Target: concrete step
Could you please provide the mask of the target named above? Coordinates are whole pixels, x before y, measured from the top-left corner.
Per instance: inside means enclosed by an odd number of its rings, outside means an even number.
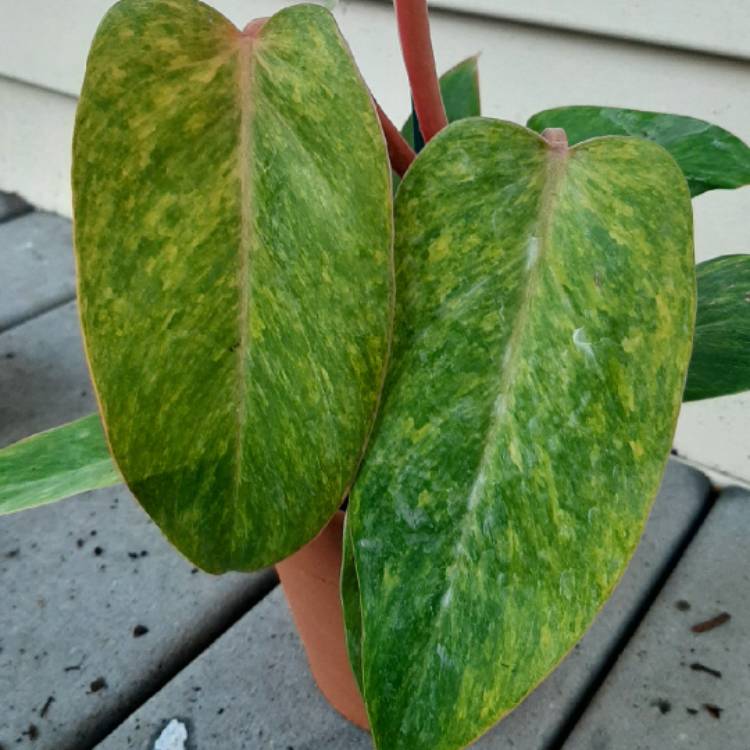
[[[32,317],[74,298],[75,294],[75,273],[70,222],[58,216],[38,212],[26,214],[8,221],[2,221],[3,200],[0,194],[0,271],[2,275],[2,293],[0,297],[0,331],[8,329]]]
[[[271,574],[235,574],[218,578],[199,573],[170,546],[122,485],[0,519],[0,748],[30,745],[38,750],[82,750],[95,744],[253,605],[276,580]],[[83,356],[74,304],[67,304],[0,335],[0,445],[91,412],[95,406]]]
[[[328,706],[313,683],[282,593],[279,589],[255,608],[97,747],[101,750],[153,750],[154,741],[174,717],[185,723],[190,748],[218,750],[359,750],[371,747],[370,737],[350,725]],[[705,512],[710,487],[702,475],[677,463],[670,464],[642,543],[622,582],[588,634],[553,675],[538,688],[519,709],[475,745],[483,750],[534,749],[547,748],[573,714],[585,691],[599,675],[671,565],[672,560]]]
[[[37,432],[59,425],[90,413],[96,409],[96,403],[89,377],[82,347],[80,331],[75,303],[71,302],[0,334],[0,447]]]
[[[566,750],[746,750],[750,747],[750,638],[748,632],[750,618],[750,492],[734,488],[723,491],[707,519],[589,707],[583,715],[565,746]]]

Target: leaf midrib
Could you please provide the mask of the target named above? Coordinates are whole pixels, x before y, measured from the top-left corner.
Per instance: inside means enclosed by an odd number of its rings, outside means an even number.
[[[248,403],[246,381],[246,364],[249,354],[249,327],[251,296],[250,280],[252,237],[251,229],[253,196],[250,165],[252,148],[251,133],[253,109],[252,105],[251,86],[254,63],[253,51],[255,38],[240,33],[237,45],[237,91],[240,114],[240,129],[237,153],[240,188],[239,216],[240,220],[240,242],[237,263],[237,285],[240,295],[237,324],[238,328],[238,344],[236,350],[236,428],[232,500],[236,506],[239,502],[243,471],[244,442],[243,438],[247,422]]]

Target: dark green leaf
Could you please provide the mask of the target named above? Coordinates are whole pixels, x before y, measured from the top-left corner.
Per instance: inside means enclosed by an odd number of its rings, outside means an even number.
[[[371,98],[330,13],[317,5],[298,5],[279,12],[253,34],[242,34],[222,16],[197,0],[120,0],[106,16],[94,38],[75,126],[73,183],[81,316],[91,369],[113,453],[129,487],[170,540],[197,565],[212,572],[260,568],[285,557],[315,536],[335,511],[354,476],[375,412],[390,332],[392,216],[390,178],[385,145]]]
[[[528,122],[529,127],[539,132],[550,127],[565,128],[570,144],[581,142],[593,137],[608,135],[628,135],[646,138],[659,144],[668,150],[678,163],[687,179],[692,197],[713,189],[731,189],[750,184],[750,148],[738,138],[722,128],[692,117],[634,110],[591,106],[574,106],[547,110],[534,115]]]
[[[440,86],[447,117],[449,122],[480,115],[480,97],[478,71],[478,59],[476,55],[461,62],[444,73],[440,78]],[[401,131],[410,146],[414,147],[414,138],[413,115],[409,116]]]
[[[122,481],[110,456],[98,413],[86,417],[62,426],[30,437],[0,450],[0,515],[54,502],[82,492],[118,484]]]
[[[750,255],[731,255],[712,259],[697,266],[698,301],[693,352],[689,368],[684,400],[689,401],[728,395],[750,389]]]
[[[343,538],[343,547],[341,581],[341,589],[342,605],[345,621],[346,645],[350,663],[361,694],[362,692],[361,656],[361,609],[359,597],[360,596],[356,573],[351,535],[345,522]]]
[[[485,118],[456,122],[431,141],[409,170],[396,199],[397,300],[392,359],[381,415],[348,508],[361,608],[361,650],[363,688],[375,742],[381,750],[454,750],[465,746],[521,701],[580,639],[622,574],[638,542],[669,453],[691,348],[695,295],[690,198],[682,174],[666,152],[645,139],[601,138],[570,149],[551,146],[526,128]]]

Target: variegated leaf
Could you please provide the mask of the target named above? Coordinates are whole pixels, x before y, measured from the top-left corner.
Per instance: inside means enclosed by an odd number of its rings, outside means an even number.
[[[56,428],[29,437],[0,450],[0,515],[14,512],[57,501],[82,492],[114,485],[122,481],[110,456],[98,414],[94,414]]]
[[[380,750],[454,750],[465,746],[510,710],[553,669],[589,626],[623,572],[637,544],[669,454],[689,357],[694,323],[695,289],[690,197],[679,167],[659,145],[633,138],[600,138],[572,148],[509,123],[477,118],[452,124],[429,143],[408,172],[396,199],[397,307],[392,362],[384,393],[384,403],[368,455],[350,498],[349,523],[359,597],[343,597],[353,637],[361,627],[361,679],[375,742]]]
[[[696,271],[697,278],[698,300],[694,344],[684,397],[688,401],[729,395],[750,389],[750,255],[729,255],[712,259],[698,265]]]
[[[172,542],[197,565],[211,572],[260,568],[283,558],[315,536],[338,506],[356,471],[376,408],[390,331],[392,217],[389,171],[384,141],[370,97],[328,10],[312,5],[293,6],[241,33],[216,11],[195,0],[120,0],[106,16],[94,38],[76,120],[73,179],[81,318],[89,361],[112,451],[128,486]]]
[[[715,189],[732,189],[750,184],[750,148],[736,136],[720,127],[699,119],[682,115],[598,106],[572,106],[546,110],[534,115],[527,125],[538,132],[551,127],[565,129],[571,144],[606,135],[625,135],[646,138],[663,146],[675,159],[684,173],[693,196]]]

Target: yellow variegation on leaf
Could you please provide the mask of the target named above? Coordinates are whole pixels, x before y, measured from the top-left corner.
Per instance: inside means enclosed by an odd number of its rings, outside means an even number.
[[[690,354],[696,306],[690,195],[678,166],[663,148],[643,140],[618,137],[595,139],[569,149],[558,131],[544,139],[519,125],[476,118],[453,123],[430,142],[408,171],[396,198],[396,280],[398,289],[392,359],[379,418],[367,458],[350,497],[342,590],[351,661],[363,691],[376,746],[381,750],[457,750],[469,744],[523,699],[579,640],[621,576],[637,544],[668,457]]]
[[[126,483],[170,540],[198,566],[213,572],[259,568],[283,558],[315,536],[339,505],[355,474],[375,412],[390,334],[392,217],[389,170],[384,141],[370,97],[329,12],[313,4],[291,7],[241,33],[219,13],[195,0],[120,0],[103,19],[92,46],[76,120],[73,180],[80,309],[87,352],[110,447]]]

